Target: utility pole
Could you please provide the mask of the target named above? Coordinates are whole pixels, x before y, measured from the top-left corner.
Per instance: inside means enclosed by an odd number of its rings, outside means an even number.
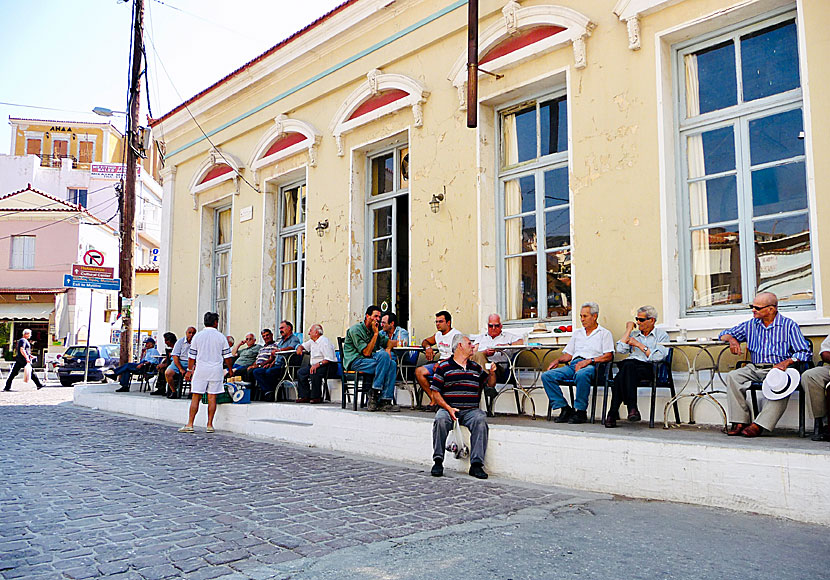
[[[478,0],[468,0],[468,41],[467,80],[467,128],[477,128],[478,85],[478,47],[479,49],[478,26],[479,13],[478,6]]]
[[[143,50],[143,24],[144,4],[143,0],[133,0],[134,15],[133,34],[129,91],[128,123],[125,138],[127,142],[125,164],[125,181],[121,203],[120,246],[119,273],[122,281],[119,302],[122,315],[122,329],[120,339],[120,360],[122,364],[132,361],[132,326],[131,313],[135,272],[134,263],[135,233],[136,168],[138,157],[137,150],[137,129],[139,125],[140,79]],[[129,307],[125,309],[122,299],[129,299]]]

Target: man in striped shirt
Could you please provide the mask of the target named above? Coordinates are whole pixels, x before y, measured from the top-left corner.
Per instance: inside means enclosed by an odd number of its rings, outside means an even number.
[[[731,353],[738,355],[742,353],[740,343],[745,341],[751,356],[751,363],[728,373],[727,378],[729,415],[733,424],[727,435],[733,436],[741,434],[747,437],[756,437],[766,431],[772,431],[787,408],[788,397],[780,400],[767,400],[754,422],[750,424],[751,413],[746,400],[746,391],[752,382],[762,381],[773,367],[784,371],[797,361],[809,361],[812,355],[810,343],[806,340],[797,324],[792,320],[779,314],[777,308],[778,300],[776,294],[764,292],[758,294],[749,306],[753,312],[753,318],[720,333],[719,338],[729,344]]]
[[[471,460],[470,475],[480,479],[486,479],[489,475],[482,469],[488,438],[488,427],[486,421],[486,414],[479,409],[481,393],[485,386],[494,387],[496,383],[495,364],[487,372],[472,359],[475,349],[468,336],[458,333],[453,337],[451,345],[452,356],[435,365],[430,387],[436,405],[440,407],[436,414],[433,426],[433,453],[434,465],[430,473],[436,477],[443,476],[443,463],[446,437],[453,427],[453,421],[458,419],[461,425],[467,427],[471,434]]]

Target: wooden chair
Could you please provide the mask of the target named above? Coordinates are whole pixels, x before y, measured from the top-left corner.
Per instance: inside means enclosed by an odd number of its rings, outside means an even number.
[[[341,408],[345,409],[349,398],[352,402],[353,406],[353,410],[357,411],[358,407],[358,393],[362,394],[362,399],[359,406],[365,406],[369,390],[371,389],[375,374],[351,370],[347,370],[343,364],[341,381],[342,385]],[[338,356],[341,362],[345,360],[343,353],[345,339],[342,337],[338,337]]]

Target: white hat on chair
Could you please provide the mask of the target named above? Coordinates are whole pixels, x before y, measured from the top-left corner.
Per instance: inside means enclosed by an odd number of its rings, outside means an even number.
[[[762,392],[765,398],[769,400],[778,400],[786,398],[795,391],[799,384],[800,380],[800,374],[798,370],[793,368],[787,368],[786,372],[777,368],[772,368],[764,379],[762,386]]]

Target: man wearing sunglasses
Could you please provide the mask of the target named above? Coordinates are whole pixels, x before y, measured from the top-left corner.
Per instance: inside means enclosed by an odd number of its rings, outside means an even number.
[[[498,382],[503,382],[508,378],[509,368],[507,355],[496,348],[506,346],[523,344],[523,338],[504,331],[499,313],[489,314],[486,332],[478,336],[475,342],[476,351],[471,359],[486,370],[488,361],[496,364],[496,374]]]
[[[638,387],[643,380],[651,380],[654,372],[653,361],[662,361],[668,354],[668,349],[662,345],[670,340],[665,330],[655,328],[658,312],[653,306],[647,305],[638,309],[634,322],[626,322],[626,332],[616,344],[617,352],[630,355],[618,365],[620,369],[614,380],[612,386],[612,398],[610,408],[605,421],[605,427],[612,428],[617,426],[620,405],[625,402],[628,412],[627,420],[634,422],[639,421],[641,417],[638,407]]]
[[[729,416],[733,425],[726,435],[735,436],[756,437],[767,431],[772,431],[786,409],[789,397],[778,400],[767,400],[754,422],[750,423],[751,412],[746,399],[746,392],[752,382],[762,382],[772,368],[777,368],[783,371],[798,361],[809,361],[812,355],[810,343],[806,340],[797,324],[792,320],[779,314],[777,309],[778,299],[774,293],[763,292],[756,295],[749,307],[754,317],[720,333],[719,339],[728,343],[733,354],[739,355],[743,352],[739,343],[746,342],[752,363],[727,373]]]

